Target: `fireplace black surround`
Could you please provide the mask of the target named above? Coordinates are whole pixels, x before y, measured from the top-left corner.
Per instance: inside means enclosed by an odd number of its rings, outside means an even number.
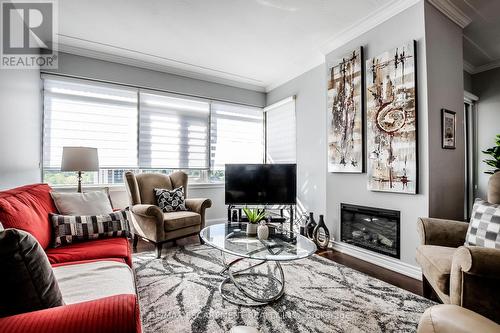
[[[346,204],[341,203],[341,225],[340,229],[341,235],[341,241],[379,253],[396,258],[400,259],[400,212],[392,210]]]

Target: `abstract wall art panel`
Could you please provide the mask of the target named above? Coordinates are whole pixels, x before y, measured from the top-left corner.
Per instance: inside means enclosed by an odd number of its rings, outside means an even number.
[[[328,126],[328,172],[360,173],[364,172],[363,111],[363,95],[364,91],[363,87],[362,48],[358,48],[337,61],[331,64],[328,69],[328,99],[327,104],[329,125]]]
[[[367,130],[368,190],[380,191],[416,194],[418,189],[417,130],[416,62],[415,41],[406,44],[366,61]]]

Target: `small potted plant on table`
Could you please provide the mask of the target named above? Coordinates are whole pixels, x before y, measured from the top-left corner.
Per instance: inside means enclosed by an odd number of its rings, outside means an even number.
[[[263,209],[250,209],[245,207],[243,210],[245,214],[248,219],[247,227],[246,231],[248,235],[253,235],[257,234],[257,228],[258,224],[265,216],[265,210]]]
[[[496,146],[483,151],[483,153],[487,154],[492,157],[483,161],[492,168],[484,173],[493,175],[489,178],[488,189],[488,201],[492,203],[500,202],[500,133],[496,137]]]

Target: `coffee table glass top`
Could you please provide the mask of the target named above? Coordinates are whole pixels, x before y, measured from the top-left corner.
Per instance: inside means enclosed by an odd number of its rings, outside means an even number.
[[[301,235],[285,230],[281,232],[279,227],[269,226],[269,236],[267,240],[259,240],[256,235],[250,236],[246,234],[246,223],[223,223],[205,227],[200,233],[201,238],[208,244],[227,253],[246,258],[262,260],[285,261],[295,260],[308,257],[316,251],[316,245],[312,241]]]

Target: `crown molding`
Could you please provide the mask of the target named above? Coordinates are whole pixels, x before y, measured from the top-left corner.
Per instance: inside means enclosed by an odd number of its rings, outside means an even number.
[[[451,20],[463,29],[471,23],[472,19],[468,16],[460,9],[456,6],[449,0],[429,0],[427,1]]]
[[[463,67],[464,71],[465,71],[470,74],[474,74],[475,66],[468,62],[469,61],[463,60]]]
[[[338,33],[329,38],[318,48],[318,52],[308,60],[304,60],[300,70],[286,72],[286,74],[280,76],[266,87],[266,93],[295,78],[320,65],[325,63],[325,55],[349,42],[403,11],[412,6],[420,2],[422,0],[394,0],[379,8],[368,16],[361,19],[350,25]]]
[[[500,67],[500,59],[496,60],[480,66],[475,66],[464,60],[464,70],[470,74],[473,75]]]
[[[226,72],[177,61],[148,54],[132,50],[123,49],[86,40],[74,39],[71,36],[59,36],[58,50],[60,52],[102,60],[156,71],[216,83],[227,85],[259,92],[265,92],[265,83],[261,81]]]
[[[420,0],[394,0],[380,7],[370,15],[359,20],[345,29],[336,34],[327,40],[320,48],[321,52],[325,55],[367,32],[389,19],[416,4],[420,2]]]

